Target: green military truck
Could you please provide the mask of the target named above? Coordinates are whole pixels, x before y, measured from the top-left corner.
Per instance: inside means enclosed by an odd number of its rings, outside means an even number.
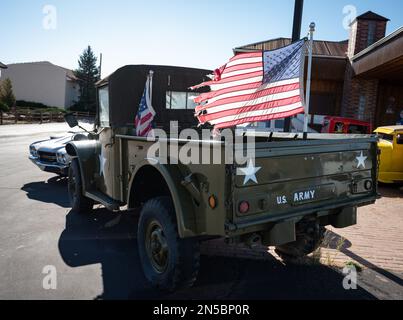
[[[98,108],[96,122],[88,140],[71,142],[66,147],[67,153],[73,158],[69,173],[68,188],[72,209],[80,213],[89,213],[96,202],[113,211],[130,210],[140,213],[137,236],[138,249],[145,276],[156,287],[172,290],[193,284],[197,276],[199,265],[199,246],[202,241],[223,237],[232,243],[244,243],[250,246],[258,244],[275,247],[280,256],[285,259],[305,256],[317,249],[323,239],[326,225],[342,228],[357,224],[357,207],[373,204],[378,197],[377,186],[378,151],[376,137],[360,135],[310,135],[307,140],[302,139],[302,135],[260,132],[244,132],[241,141],[233,145],[233,149],[245,149],[243,139],[252,137],[254,141],[255,160],[242,164],[214,164],[182,163],[173,154],[165,165],[157,156],[150,160],[148,151],[160,141],[181,149],[191,143],[197,143],[201,156],[211,149],[219,150],[223,156],[228,142],[217,139],[191,140],[174,137],[146,139],[135,135],[134,120],[149,69],[154,71],[153,104],[156,111],[156,126],[163,129],[170,120],[179,120],[179,128],[195,127],[197,124],[193,116],[192,104],[188,99],[190,85],[203,81],[208,70],[155,66],[125,66],[98,83]],[[65,118],[71,127],[79,124],[70,115]]]

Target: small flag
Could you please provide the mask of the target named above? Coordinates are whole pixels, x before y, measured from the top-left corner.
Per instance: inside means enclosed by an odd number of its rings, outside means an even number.
[[[285,47],[271,51],[263,51],[236,54],[225,66],[215,70],[213,79],[191,88],[196,89],[201,87],[210,86],[211,91],[198,96],[194,101],[199,104],[196,108],[196,116],[201,124],[208,123],[214,125],[217,130],[247,123],[265,121],[288,117],[304,112],[303,85],[303,65],[305,61],[305,39],[304,39]]]
[[[153,73],[151,70],[149,75],[148,75],[144,91],[139,106],[137,114],[135,120],[136,134],[137,136],[146,137],[151,134],[153,128],[152,125],[153,120],[156,114],[152,106],[152,79]]]

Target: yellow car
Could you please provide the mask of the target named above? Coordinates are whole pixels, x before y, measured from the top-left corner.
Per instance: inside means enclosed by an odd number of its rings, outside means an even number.
[[[403,183],[403,126],[388,126],[386,127],[380,127],[374,131],[379,135],[380,140],[378,145],[381,151],[380,161],[379,178],[378,180],[383,183],[389,183],[387,184],[398,183]]]

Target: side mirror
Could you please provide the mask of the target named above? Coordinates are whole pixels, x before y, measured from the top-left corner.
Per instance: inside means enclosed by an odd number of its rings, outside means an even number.
[[[64,118],[67,123],[71,129],[72,128],[77,127],[79,124],[76,118],[72,113],[67,113],[69,114],[65,114]]]

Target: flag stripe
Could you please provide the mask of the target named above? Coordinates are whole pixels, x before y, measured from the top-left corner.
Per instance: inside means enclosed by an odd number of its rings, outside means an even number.
[[[262,60],[261,55],[260,57],[252,58],[244,58],[236,60],[233,61],[228,63],[226,67],[228,68],[234,66],[250,63],[255,63],[262,62]]]
[[[227,68],[224,70],[223,75],[225,75],[232,72],[236,71],[240,71],[243,70],[256,68],[260,67],[264,67],[263,66],[262,62],[258,62],[260,63],[251,63],[239,65]]]
[[[236,109],[232,108],[233,109],[224,109],[220,111],[213,113],[207,113],[209,114],[199,116],[199,119],[203,122],[212,122],[214,119],[226,117],[239,114],[244,112],[257,111],[267,109],[275,108],[289,105],[293,105],[297,103],[301,103],[300,95],[296,96],[292,96],[272,101],[269,100],[264,102],[249,105],[240,107]]]
[[[221,129],[235,126],[247,123],[259,122],[263,121],[267,121],[275,119],[280,119],[289,117],[299,113],[303,113],[305,109],[301,106],[300,108],[297,108],[293,110],[289,111],[282,112],[270,114],[258,116],[246,118],[238,120],[235,120],[227,122],[223,122],[215,125],[216,130],[217,129]]]
[[[229,60],[230,62],[242,59],[249,58],[262,57],[262,52],[260,51],[254,51],[256,52],[242,53],[238,54],[234,56]]]
[[[255,90],[261,91],[272,88],[276,88],[295,84],[299,84],[299,79],[288,79],[290,80],[285,80],[271,83],[267,84],[261,85],[261,82],[255,82],[255,83],[238,86],[228,88],[203,94],[197,99],[196,103],[200,103],[208,101],[210,103],[233,96],[236,96],[238,92],[254,89]],[[204,105],[196,107],[196,111],[198,111],[206,109]],[[290,87],[290,90],[294,90],[294,87]]]
[[[221,123],[233,121],[240,120],[247,118],[254,117],[269,115],[286,112],[301,108],[302,106],[301,102],[297,102],[297,103],[289,105],[289,104],[282,106],[271,108],[266,108],[258,110],[253,110],[246,112],[241,113],[220,118],[209,121],[213,125]]]
[[[261,84],[261,83],[263,79],[263,75],[251,78],[248,79],[248,78],[240,80],[227,83],[221,84],[219,82],[215,82],[218,83],[210,86],[213,91],[219,90],[236,86],[241,85],[255,83],[257,82]]]
[[[259,91],[255,89],[242,91],[238,91],[230,95],[234,95],[234,96],[223,99],[213,102],[207,104],[203,106],[203,110],[208,109],[209,113],[213,113],[216,108],[225,106],[225,108],[235,108],[249,105],[256,104],[256,101],[283,99],[284,97],[295,96],[300,95],[299,83],[290,85],[272,88]]]
[[[225,79],[241,75],[250,74],[256,72],[263,72],[263,67],[261,66],[259,67],[251,68],[235,71],[227,73],[224,73],[221,78],[224,79]]]

